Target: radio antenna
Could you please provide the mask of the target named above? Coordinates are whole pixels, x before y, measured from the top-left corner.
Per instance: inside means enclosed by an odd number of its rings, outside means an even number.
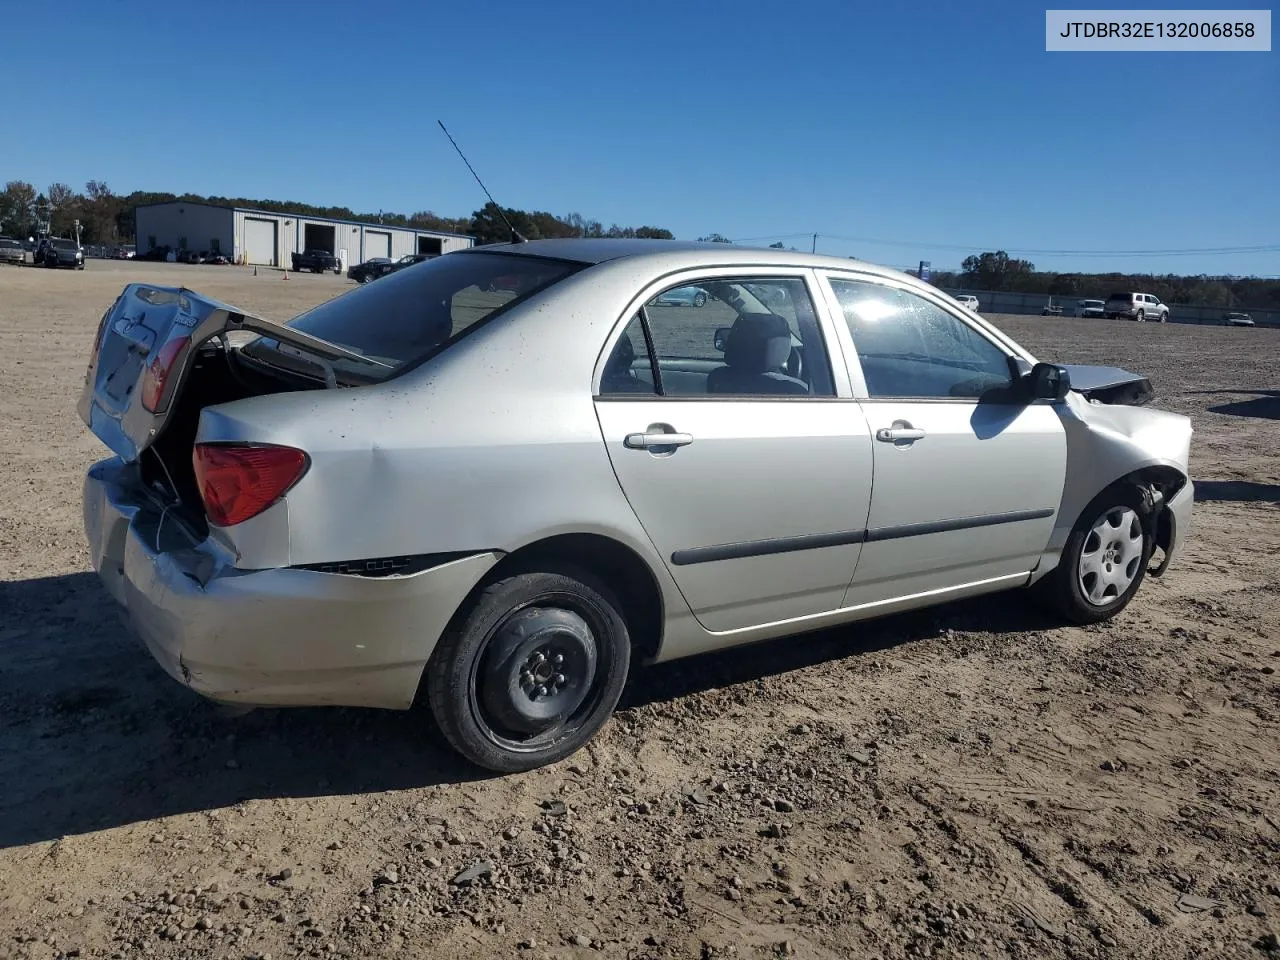
[[[496,208],[501,218],[510,231],[512,243],[523,243],[528,241],[515,228],[511,223],[502,207],[497,203],[465,156],[460,148],[441,120],[436,121],[450,141],[467,167],[490,201]]]

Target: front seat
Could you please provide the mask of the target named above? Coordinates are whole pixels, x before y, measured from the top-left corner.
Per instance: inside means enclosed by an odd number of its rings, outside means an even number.
[[[708,377],[707,386],[709,394],[790,395],[807,395],[810,389],[803,380],[786,375],[782,370],[791,354],[792,342],[790,327],[784,318],[775,314],[745,313],[740,315],[731,328],[724,349],[725,366],[713,370]]]

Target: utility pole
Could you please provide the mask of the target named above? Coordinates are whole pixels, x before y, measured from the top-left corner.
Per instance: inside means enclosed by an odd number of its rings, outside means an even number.
[[[812,245],[811,252],[816,253],[816,245],[818,234],[814,233],[812,236]]]

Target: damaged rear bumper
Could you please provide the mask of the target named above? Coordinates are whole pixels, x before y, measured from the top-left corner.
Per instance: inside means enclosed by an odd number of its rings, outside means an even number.
[[[479,553],[405,576],[374,577],[296,569],[240,570],[207,541],[198,542],[140,488],[134,466],[112,457],[90,467],[83,486],[84,525],[94,567],[149,651],[170,676],[211,700],[257,706],[336,705],[407,709],[415,698],[421,673],[439,637],[460,603],[500,558],[494,553]]]

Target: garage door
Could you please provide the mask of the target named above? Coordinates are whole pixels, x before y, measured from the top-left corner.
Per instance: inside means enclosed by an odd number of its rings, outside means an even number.
[[[277,222],[272,220],[245,218],[245,250],[248,263],[273,266],[277,265]]]
[[[365,238],[364,259],[368,260],[377,257],[390,258],[391,235],[385,232],[375,231],[365,231]]]

